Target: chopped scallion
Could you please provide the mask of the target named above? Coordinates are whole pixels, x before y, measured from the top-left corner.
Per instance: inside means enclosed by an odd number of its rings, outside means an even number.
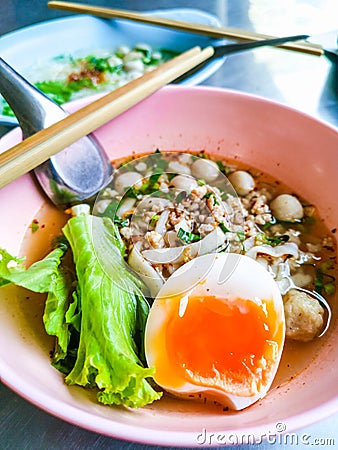
[[[243,231],[239,231],[238,230],[237,235],[240,241],[244,241],[245,239],[245,233]]]
[[[224,223],[220,223],[219,226],[224,233],[231,232],[225,225]]]
[[[177,234],[178,238],[183,242],[187,244],[198,241],[201,239],[201,236],[193,233],[192,232],[188,232],[181,228],[180,228]]]
[[[156,224],[159,219],[160,215],[156,214],[152,216],[150,221],[149,224],[151,227],[155,227]]]
[[[121,227],[125,227],[129,226],[129,220],[127,219],[123,219],[116,217],[114,217],[114,220],[113,220],[115,224]]]
[[[333,295],[335,292],[336,291],[336,287],[334,283],[332,282],[328,283],[327,282],[324,286],[324,288],[325,294],[329,296],[329,295]]]
[[[187,198],[187,193],[186,191],[182,191],[178,193],[175,199],[176,203],[180,203]]]

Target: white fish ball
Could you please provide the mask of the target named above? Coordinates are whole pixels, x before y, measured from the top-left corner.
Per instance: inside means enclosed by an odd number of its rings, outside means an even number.
[[[239,170],[232,173],[228,176],[228,178],[230,182],[233,186],[238,195],[245,196],[255,188],[255,183],[254,178],[253,178],[249,172]]]
[[[220,172],[217,164],[213,161],[206,159],[198,158],[200,159],[195,160],[192,165],[191,167],[192,173],[197,179],[202,179],[208,182],[215,180],[219,175]]]
[[[171,181],[171,185],[178,189],[190,191],[194,188],[197,187],[197,183],[195,179],[191,177],[182,175],[176,175]]]
[[[117,191],[121,194],[125,193],[126,189],[134,185],[140,185],[142,181],[143,176],[139,173],[135,172],[124,172],[126,173],[119,174],[116,178],[114,186]]]
[[[136,59],[124,63],[124,69],[127,71],[134,71],[143,72],[144,68],[144,65],[141,59]]]
[[[271,211],[278,221],[279,220],[284,221],[288,221],[292,222],[303,218],[304,213],[303,212],[303,208],[299,200],[295,196],[288,194],[281,194],[274,199],[270,204]]]

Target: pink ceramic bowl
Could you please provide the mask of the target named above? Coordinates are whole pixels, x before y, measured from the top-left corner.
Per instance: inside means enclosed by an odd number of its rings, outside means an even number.
[[[338,329],[336,321],[332,326],[330,333],[317,342],[309,358],[299,362],[303,370],[297,375],[290,370],[285,379],[278,376],[271,390],[263,400],[241,412],[224,412],[212,406],[167,398],[141,410],[130,410],[99,405],[95,401],[95,396],[80,388],[66,386],[60,373],[50,365],[49,354],[53,342],[45,337],[41,321],[43,301],[39,298],[26,299],[27,294],[12,287],[0,290],[0,365],[2,380],[20,395],[45,410],[65,420],[91,430],[115,437],[145,443],[178,446],[225,445],[231,436],[254,436],[258,439],[267,434],[294,430],[338,412],[338,386],[336,373],[338,354]],[[137,153],[151,152],[156,149],[205,150],[227,157],[242,160],[282,180],[317,206],[330,229],[338,226],[337,194],[338,190],[338,135],[336,130],[305,115],[264,99],[226,90],[197,87],[193,88],[170,87],[163,89],[98,130],[96,134],[112,158]],[[0,222],[0,246],[16,254],[23,253],[22,244],[25,231],[40,209],[47,208],[50,219],[40,234],[46,242],[53,231],[54,223],[53,210],[45,205],[46,200],[36,186],[30,175],[25,175],[0,191],[2,218]],[[0,143],[1,151],[13,145],[20,139],[20,132],[16,130],[3,137]],[[32,313],[28,301],[40,303],[40,314]],[[69,109],[81,106],[81,102],[75,102]]]

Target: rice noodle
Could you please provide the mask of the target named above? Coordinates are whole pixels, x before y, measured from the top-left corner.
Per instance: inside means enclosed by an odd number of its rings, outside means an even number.
[[[134,246],[129,255],[128,263],[132,269],[136,272],[146,285],[148,288],[152,297],[155,298],[160,289],[164,283],[164,279],[141,254],[139,250],[140,242],[137,242]]]
[[[254,259],[257,259],[258,255],[267,255],[274,258],[277,258],[288,255],[298,258],[299,254],[299,250],[297,244],[291,242],[289,243],[281,244],[275,247],[267,244],[257,245],[259,246],[254,246],[247,251],[246,255]]]
[[[132,198],[125,197],[123,200],[123,202],[121,202],[119,207],[117,210],[116,215],[120,218],[122,218],[124,214],[125,214],[130,211],[131,211],[134,206],[136,202],[136,199]]]
[[[226,239],[225,235],[219,227],[217,227],[209,234],[199,241],[188,245],[179,247],[144,250],[141,255],[153,264],[160,264],[177,263],[181,262],[186,258],[191,259],[195,257],[214,252],[225,243]]]
[[[164,236],[167,230],[166,227],[166,223],[167,223],[170,211],[167,209],[162,212],[157,222],[155,229],[155,231],[163,236]]]

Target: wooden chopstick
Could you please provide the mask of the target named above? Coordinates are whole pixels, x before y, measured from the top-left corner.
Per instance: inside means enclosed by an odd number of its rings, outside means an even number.
[[[88,134],[136,104],[179,76],[212,56],[214,50],[211,46],[202,50],[198,47],[194,47],[160,66],[156,69],[136,79],[80,109],[54,124],[29,137],[0,155],[0,188],[33,169],[56,153]]]
[[[209,25],[192,23],[158,17],[149,16],[131,11],[120,10],[62,1],[50,1],[47,5],[51,8],[79,13],[88,14],[104,18],[114,18],[125,19],[148,24],[161,26],[187,32],[200,34],[214,38],[229,38],[243,42],[274,38],[274,36],[251,32],[234,28],[222,27],[217,27]],[[278,48],[320,56],[324,54],[323,48],[319,45],[303,41],[299,42],[287,43],[278,46]]]

